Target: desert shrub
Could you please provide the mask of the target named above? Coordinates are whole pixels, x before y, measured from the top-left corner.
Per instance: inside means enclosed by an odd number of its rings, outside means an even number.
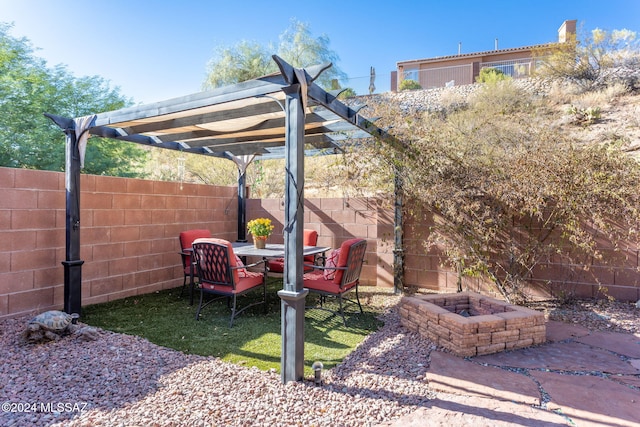
[[[592,108],[610,103],[617,98],[629,93],[629,87],[623,83],[617,82],[612,82],[597,90],[581,93],[576,95],[571,103],[575,104],[582,108]]]
[[[572,103],[577,95],[583,93],[583,90],[577,84],[564,80],[552,80],[549,85],[549,89],[546,96],[548,103],[552,105],[563,105]]]
[[[439,102],[444,111],[448,112],[460,110],[466,108],[468,103],[465,95],[461,93],[450,88],[446,88],[441,92]]]
[[[343,100],[351,97],[355,97],[357,95],[354,89],[352,88],[346,88],[338,95],[338,99],[339,99]]]
[[[503,71],[499,69],[491,67],[485,67],[480,70],[479,74],[476,78],[476,83],[497,83],[495,82],[506,80],[512,77],[505,75]]]
[[[506,114],[519,109],[524,100],[531,100],[531,97],[526,94],[525,91],[514,84],[512,79],[485,83],[482,88],[469,97],[469,103],[470,107],[488,114]]]
[[[640,197],[637,191],[640,169],[636,161],[608,145],[585,145],[560,131],[551,123],[558,117],[529,96],[506,86],[483,90],[468,108],[445,116],[426,112],[405,112],[390,103],[380,104],[372,114],[381,117],[379,126],[391,128],[400,142],[390,146],[380,143],[375,156],[402,170],[406,200],[405,213],[415,223],[424,224],[426,217],[434,225],[424,231],[425,249],[437,248],[445,257],[443,262],[462,276],[481,276],[490,280],[504,297],[512,302],[528,299],[528,286],[538,266],[562,253],[568,262],[576,265],[601,256],[596,242],[606,238],[614,245],[629,239],[636,239],[640,224]]]
[[[601,111],[600,107],[588,107],[584,108],[578,107],[574,105],[570,105],[567,111],[573,118],[573,122],[577,124],[586,125],[592,124],[600,119],[601,115]]]
[[[399,89],[400,91],[422,89],[421,85],[416,80],[410,79],[405,79],[400,82]]]
[[[602,87],[609,81],[617,80],[630,87],[634,87],[637,79],[634,74],[624,73],[624,70],[636,68],[640,62],[640,45],[635,32],[624,29],[620,30],[606,31],[596,28],[583,38],[582,42],[574,38],[566,42],[557,44],[552,50],[541,49],[533,53],[538,58],[540,64],[537,68],[536,73],[545,77],[555,79],[566,79],[580,86],[583,90],[587,91]]]

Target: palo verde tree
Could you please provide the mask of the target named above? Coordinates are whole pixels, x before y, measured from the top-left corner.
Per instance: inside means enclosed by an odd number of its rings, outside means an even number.
[[[637,68],[640,64],[640,41],[637,37],[637,33],[626,29],[609,31],[596,28],[579,40],[574,36],[565,43],[558,43],[551,49],[546,48],[534,51],[534,56],[538,58],[537,74],[546,77],[556,79],[566,79],[578,85],[584,90],[589,90],[599,88],[606,82],[610,82],[615,78],[622,79],[624,83],[632,87],[640,84],[636,78],[625,82],[621,70]]]
[[[209,89],[237,83],[278,71],[277,66],[270,56],[275,52],[286,61],[295,67],[300,68],[327,62],[332,62],[333,66],[321,74],[317,82],[321,86],[326,89],[330,88],[333,80],[343,81],[347,78],[346,74],[336,65],[340,57],[329,47],[330,41],[328,36],[323,34],[317,37],[312,35],[308,24],[292,20],[290,27],[281,34],[278,46],[271,44],[264,46],[256,42],[242,41],[231,47],[219,47],[214,57],[208,62],[208,73],[202,89]]]
[[[615,147],[605,144],[585,144],[559,129],[555,121],[558,115],[538,99],[519,89],[509,80],[485,85],[468,103],[467,108],[435,113],[403,110],[388,99],[374,106],[368,114],[381,117],[377,125],[391,130],[402,142],[402,149],[378,143],[375,153],[360,156],[360,162],[350,167],[368,167],[361,162],[367,158],[386,159],[387,168],[371,167],[371,173],[402,169],[406,196],[406,213],[412,223],[421,225],[412,234],[422,230],[426,249],[435,247],[444,255],[443,262],[462,276],[480,276],[490,280],[504,297],[512,302],[526,300],[529,281],[536,277],[537,267],[553,257],[574,265],[588,265],[587,260],[603,257],[595,242],[606,238],[614,245],[637,240],[640,223],[640,196],[637,190],[640,174],[639,163]]]
[[[98,76],[75,78],[62,66],[47,68],[45,61],[35,56],[30,42],[24,38],[14,38],[9,33],[11,25],[0,23],[0,166],[62,171],[64,167],[64,134],[43,113],[52,113],[68,117],[74,117],[121,108],[132,103],[115,89],[110,88],[108,83]],[[87,148],[84,173],[119,176],[140,176],[147,151],[130,144],[98,138],[91,138]]]

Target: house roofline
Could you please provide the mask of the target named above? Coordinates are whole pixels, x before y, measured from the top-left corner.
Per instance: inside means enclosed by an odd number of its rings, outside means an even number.
[[[514,48],[503,49],[486,51],[444,56],[429,58],[409,60],[399,61],[396,64],[397,67],[413,63],[432,63],[446,60],[479,57],[498,54],[509,53],[538,49],[550,48],[562,44],[557,42],[548,43]]]

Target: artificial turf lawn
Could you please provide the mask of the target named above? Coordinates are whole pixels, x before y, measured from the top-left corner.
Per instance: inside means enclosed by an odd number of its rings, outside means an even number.
[[[194,305],[190,306],[187,290],[180,297],[181,287],[84,307],[82,321],[87,324],[116,332],[140,336],[158,345],[172,348],[185,353],[219,357],[226,361],[267,370],[274,369],[280,373],[281,339],[281,321],[280,298],[276,295],[282,284],[281,280],[270,278],[268,282],[267,295],[268,310],[265,315],[263,305],[251,307],[235,319],[233,327],[229,327],[230,311],[224,299],[212,302],[202,310],[199,321],[195,320],[199,294],[194,297]],[[356,305],[345,303],[345,312],[347,327],[343,325],[341,317],[322,310],[311,309],[305,310],[305,377],[312,374],[311,366],[314,361],[321,361],[326,369],[335,366],[372,332],[378,329],[382,324],[377,318],[379,312],[363,304],[364,314],[360,314]],[[239,307],[261,297],[261,292],[252,292],[245,296],[237,298]],[[336,302],[330,300],[324,305],[335,310],[338,306]],[[315,303],[316,296],[307,296],[307,305]],[[349,295],[355,299],[355,293]]]

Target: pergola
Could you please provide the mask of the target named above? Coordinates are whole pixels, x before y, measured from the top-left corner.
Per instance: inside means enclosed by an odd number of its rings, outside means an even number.
[[[81,313],[81,269],[84,261],[80,259],[80,170],[84,162],[84,150],[89,136],[93,135],[157,147],[230,159],[236,163],[239,172],[238,193],[238,240],[245,240],[245,170],[255,158],[285,158],[285,223],[284,228],[285,262],[283,289],[279,293],[282,311],[282,346],[281,365],[283,382],[302,380],[304,365],[304,313],[306,292],[303,287],[303,253],[304,153],[333,153],[341,151],[344,145],[359,139],[375,137],[393,139],[367,119],[313,82],[331,63],[298,70],[274,54],[280,73],[267,76],[233,85],[152,104],[136,106],[79,118],[66,118],[46,113],[66,134],[65,186],[66,190],[66,259],[64,263],[64,311]]]

